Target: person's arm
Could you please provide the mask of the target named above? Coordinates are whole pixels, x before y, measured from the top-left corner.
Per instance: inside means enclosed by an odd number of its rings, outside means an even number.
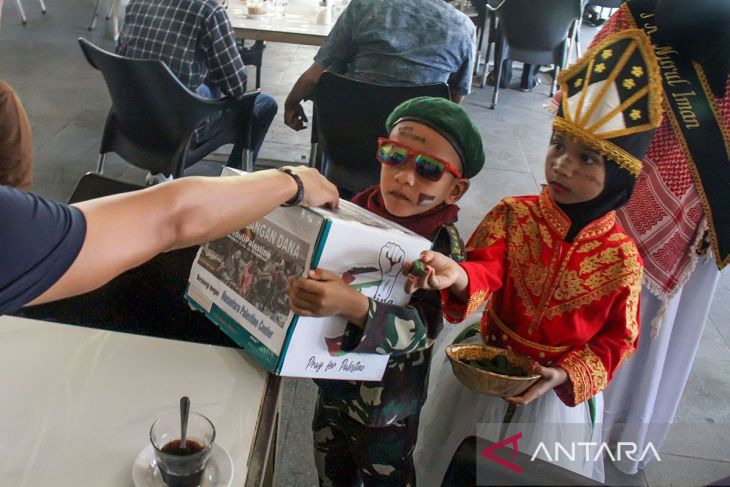
[[[297,194],[297,185],[290,175],[275,169],[240,176],[216,178],[196,177],[184,178],[140,191],[91,200],[74,205],[83,212],[86,222],[86,234],[78,256],[61,278],[30,304],[38,304],[90,291],[101,286],[119,274],[143,263],[159,253],[206,242],[226,235],[260,218]],[[298,167],[292,169],[302,180],[304,187],[302,206],[338,205],[338,190],[314,169]]]
[[[307,128],[305,124],[308,120],[304,112],[301,102],[309,98],[316,84],[325,70],[325,67],[315,62],[299,77],[286,99],[284,117],[286,125],[298,131]]]
[[[315,56],[313,64],[300,76],[285,101],[284,122],[291,128],[298,131],[306,128],[307,117],[305,115],[301,102],[308,99],[320,77],[325,70],[341,73],[354,54],[356,47],[354,39],[354,30],[356,22],[360,17],[358,13],[361,9],[360,2],[356,0],[352,0],[339,17],[331,30],[324,43],[320,48]]]
[[[347,285],[336,273],[323,269],[310,270],[307,278],[291,278],[288,287],[290,306],[293,312],[302,316],[339,316],[349,320],[342,341],[342,349],[349,352],[387,354],[404,354],[427,348],[432,343],[429,338],[437,335],[442,324],[439,295],[433,291],[420,291],[414,295],[408,306],[388,304],[369,298]],[[429,326],[433,328],[429,334]]]
[[[586,343],[582,349],[576,349],[568,353],[555,364],[567,373],[567,380],[555,389],[556,394],[567,405],[572,407],[594,396],[605,389],[617,370],[634,352],[638,346],[639,326],[639,298],[641,290],[641,271],[637,251],[635,256],[624,256],[628,260],[634,260],[639,269],[636,273],[625,278],[626,285],[614,299],[606,321],[600,331]]]
[[[476,32],[471,21],[469,21],[468,27],[471,28],[471,36],[465,36],[463,54],[463,60],[458,70],[451,75],[448,80],[450,97],[452,102],[461,103],[464,97],[470,95],[473,75],[474,65],[476,58]]]
[[[464,97],[463,95],[459,95],[454,92],[450,87],[449,89],[450,97],[452,102],[459,104],[463,101]]]
[[[418,277],[409,274],[406,282],[406,292],[411,293],[418,289],[441,290],[444,317],[451,322],[459,322],[471,314],[492,294],[502,287],[505,271],[507,246],[506,241],[506,222],[508,217],[509,205],[503,200],[484,217],[467,244],[467,261],[458,263],[443,255],[432,251],[422,252],[421,259],[426,266],[426,275]],[[404,272],[409,273],[413,264],[405,263]]]

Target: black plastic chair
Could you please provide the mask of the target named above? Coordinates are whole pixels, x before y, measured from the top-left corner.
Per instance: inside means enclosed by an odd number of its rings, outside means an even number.
[[[109,195],[129,192],[138,190],[144,187],[110,178],[93,172],[89,172],[83,176],[78,183],[68,202],[71,204]]]
[[[413,86],[388,86],[357,81],[329,72],[324,72],[313,91],[314,111],[312,126],[312,136],[314,161],[313,165],[337,186],[342,197],[348,199],[358,192],[379,182],[380,166],[376,158],[377,139],[385,135],[385,121],[394,108],[402,102],[415,97],[426,96],[449,98],[448,84],[442,83]]]
[[[581,0],[506,0],[497,11],[498,20],[495,56],[495,85],[492,98],[491,109],[496,107],[502,71],[502,61],[509,59],[539,65],[554,64],[553,77],[549,96],[553,96],[556,88],[558,72],[566,65],[568,54],[569,34],[572,27],[581,16]]]
[[[244,161],[246,170],[252,172],[251,137],[253,106],[259,91],[248,93],[241,99],[226,98],[210,100],[197,95],[183,85],[162,61],[135,59],[117,55],[100,48],[84,38],[78,39],[87,61],[103,75],[112,100],[112,106],[106,120],[100,150],[97,172],[102,172],[106,152],[115,152],[132,164],[152,172],[181,177],[185,168],[200,160],[217,148],[228,143],[233,143],[234,147],[227,164],[241,169]],[[196,128],[205,126],[205,141],[196,140]]]
[[[612,9],[619,8],[625,0],[589,0],[586,6],[595,6],[603,8],[610,8]]]
[[[256,40],[252,45],[248,47],[244,45],[244,39],[237,39],[236,44],[243,61],[244,65],[250,65],[255,67],[256,73],[256,82],[255,86],[258,90],[261,85],[261,71],[263,59],[263,52],[265,47],[265,42],[261,40]]]
[[[199,247],[189,247],[158,255],[147,262],[118,276],[100,288],[85,294],[49,303],[23,308],[13,314],[17,316],[101,329],[225,346],[236,347],[235,343],[201,313],[191,310],[184,297],[190,269]],[[80,180],[68,203],[76,203],[90,199],[142,189],[140,186],[113,179],[94,173],[87,173]]]
[[[484,60],[484,69],[481,76],[480,88],[484,88],[489,72],[489,61],[492,54],[492,50],[496,42],[497,31],[496,27],[497,23],[496,9],[500,6],[502,0],[475,0],[472,2],[476,9],[481,22],[483,22],[483,26],[479,33],[478,44],[478,58],[484,42],[484,37],[486,34],[486,41],[487,45]],[[475,75],[477,74],[478,62],[475,71]],[[485,17],[481,21],[481,15]]]

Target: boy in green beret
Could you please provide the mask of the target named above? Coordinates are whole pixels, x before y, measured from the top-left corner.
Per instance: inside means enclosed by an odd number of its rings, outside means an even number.
[[[342,316],[349,321],[342,340],[342,349],[349,352],[391,354],[382,380],[378,382],[316,380],[319,392],[313,424],[315,459],[321,485],[392,485],[403,486],[416,484],[412,457],[417,435],[420,410],[426,398],[431,345],[443,327],[440,294],[433,291],[417,291],[406,306],[384,303],[368,298],[347,285],[336,273],[323,269],[309,271],[308,278],[292,278],[288,284],[291,309],[301,316]],[[463,244],[454,225],[459,209],[455,204],[469,188],[469,180],[480,171],[485,161],[480,133],[460,105],[439,98],[421,97],[404,102],[393,111],[385,123],[390,136],[378,140],[377,158],[381,164],[380,184],[355,195],[352,201],[370,211],[408,228],[433,242],[432,248],[460,261],[464,259]]]

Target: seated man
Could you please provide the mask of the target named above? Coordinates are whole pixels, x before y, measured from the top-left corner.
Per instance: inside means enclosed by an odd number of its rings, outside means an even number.
[[[12,186],[28,192],[31,188],[33,176],[33,150],[31,129],[28,117],[19,99],[13,89],[5,81],[0,81],[0,185]]]
[[[361,81],[391,85],[415,85],[445,82],[449,84],[452,101],[459,103],[470,91],[476,50],[475,27],[468,17],[443,0],[352,0],[338,19],[327,39],[314,58],[314,62],[298,79],[285,101],[285,124],[296,130],[304,129],[307,120],[300,102],[307,99],[322,74],[326,69]]]
[[[203,96],[216,99],[224,94],[238,99],[245,94],[247,79],[244,64],[238,51],[230,22],[224,7],[217,0],[131,0],[127,8],[125,19],[116,50],[117,54],[134,58],[159,59],[165,62],[182,83]],[[277,111],[277,104],[270,95],[262,93],[257,98],[253,109],[254,121],[252,136],[252,154],[255,161],[267,131]],[[200,143],[213,136],[204,127],[195,135]]]

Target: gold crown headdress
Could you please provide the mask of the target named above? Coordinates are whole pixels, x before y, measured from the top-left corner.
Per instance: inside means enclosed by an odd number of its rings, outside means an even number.
[[[647,36],[639,29],[630,29],[610,36],[587,52],[573,65],[560,74],[559,81],[562,100],[552,126],[555,130],[562,131],[595,149],[638,178],[641,169],[641,161],[653,137],[653,132],[661,120],[661,82],[658,64],[653,48]]]

